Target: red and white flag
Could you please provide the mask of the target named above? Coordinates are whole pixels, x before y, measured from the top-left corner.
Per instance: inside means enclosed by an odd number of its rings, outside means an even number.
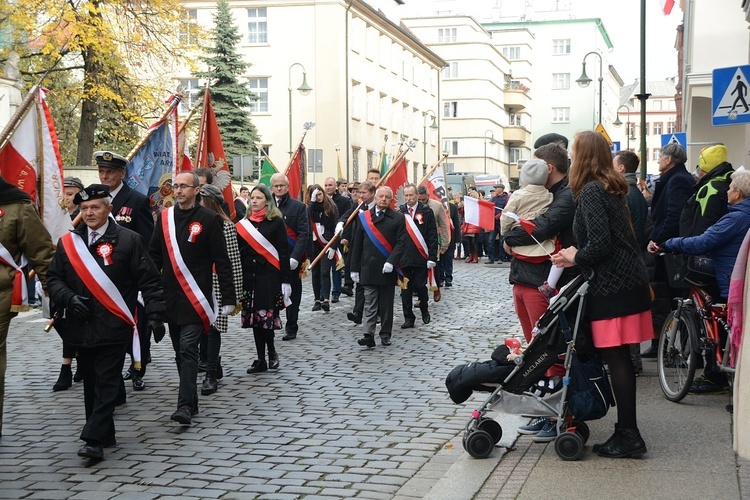
[[[669,15],[671,12],[675,4],[675,0],[660,0],[661,7],[664,14],[665,15]]]
[[[495,205],[488,201],[476,199],[469,196],[464,196],[464,212],[465,222],[485,229],[490,231],[494,230],[495,224]]]
[[[43,223],[55,242],[73,227],[64,203],[64,182],[63,165],[53,119],[45,100],[46,89],[39,89],[27,111],[10,139],[0,153],[0,173],[10,183],[16,185],[31,196],[33,202],[38,206]]]
[[[531,235],[535,228],[535,223],[530,220],[522,218],[516,214],[511,212],[503,211],[503,215],[509,217],[519,223],[520,226],[530,235]]]
[[[400,161],[390,168],[389,172],[391,173],[384,185],[390,187],[394,193],[392,208],[396,209],[397,205],[404,203],[403,191],[403,187],[408,184],[407,160],[403,157]]]
[[[289,196],[294,199],[303,200],[304,192],[306,182],[305,169],[305,148],[301,142],[294,153],[286,169],[285,174],[289,182]]]
[[[452,235],[453,229],[454,229],[448,205],[447,192],[445,181],[445,176],[443,167],[442,165],[432,171],[432,173],[423,180],[422,184],[427,190],[430,198],[440,202],[444,208],[449,227],[450,227],[449,236]]]

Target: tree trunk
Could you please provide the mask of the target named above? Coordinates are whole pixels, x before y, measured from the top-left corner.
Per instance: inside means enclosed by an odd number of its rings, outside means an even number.
[[[79,130],[77,135],[78,143],[76,159],[77,165],[93,165],[94,144],[98,121],[99,98],[94,91],[101,82],[103,66],[96,49],[88,47],[82,53],[84,68],[83,95]],[[100,13],[91,15],[100,23],[101,19]],[[95,1],[91,3],[98,7],[99,2]]]

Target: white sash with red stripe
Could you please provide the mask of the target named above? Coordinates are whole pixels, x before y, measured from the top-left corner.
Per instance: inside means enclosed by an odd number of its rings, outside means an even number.
[[[405,217],[407,233],[408,233],[412,241],[422,257],[427,260],[429,260],[429,254],[427,245],[424,239],[412,217],[406,212]],[[437,283],[435,273],[435,268],[427,270],[428,285],[430,289],[437,288]]]
[[[174,218],[174,208],[173,206],[166,209],[162,215],[162,226],[167,250],[173,271],[182,289],[188,298],[191,304],[202,320],[206,332],[215,321],[217,316],[216,303],[213,297],[210,303],[198,285],[195,279],[185,263],[181,254],[176,236],[176,228]]]
[[[23,273],[22,268],[28,264],[27,260],[24,255],[21,255],[21,259],[20,265],[16,264],[8,249],[0,243],[0,263],[7,265],[15,269],[13,290],[12,295],[12,299],[10,312],[19,312],[28,310],[28,296],[27,281]]]
[[[136,321],[117,287],[104,272],[89,250],[85,242],[81,236],[73,233],[67,233],[60,240],[74,270],[85,286],[97,301],[103,305],[111,314],[121,319],[133,328],[132,349],[135,369],[140,369],[141,361],[140,341]]]
[[[259,254],[263,256],[267,261],[280,271],[280,258],[277,250],[267,238],[247,219],[243,219],[236,224],[238,234]]]
[[[329,242],[323,235],[323,231],[319,230],[322,226],[322,225],[311,220],[311,224],[314,237],[320,242],[321,246],[325,247]],[[343,255],[337,247],[334,259],[336,265],[336,269],[339,269],[339,263],[343,263]],[[340,266],[343,267],[343,264]]]

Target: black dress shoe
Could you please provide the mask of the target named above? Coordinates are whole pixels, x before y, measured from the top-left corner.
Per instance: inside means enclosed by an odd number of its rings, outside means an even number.
[[[183,425],[191,425],[192,419],[191,409],[187,407],[179,407],[171,416],[171,420],[175,421]]]
[[[87,458],[97,460],[101,460],[103,457],[103,448],[101,445],[88,443],[79,449],[77,455],[83,458]]]
[[[365,336],[367,337],[362,338],[357,341],[360,346],[373,347],[375,347],[376,344],[374,338],[369,336]]]
[[[431,318],[430,314],[426,312],[422,314],[422,320],[424,324],[429,324],[431,320]]]
[[[330,305],[329,301],[323,301],[321,304],[322,309],[327,312],[330,311]]]
[[[215,376],[215,372],[207,371],[206,376],[202,384],[201,391],[201,395],[209,395],[215,393],[218,389],[218,382]]]
[[[356,324],[362,324],[362,317],[355,314],[350,312],[351,313],[347,313],[347,319],[348,319]]]
[[[272,352],[274,353],[269,353],[269,364],[268,362],[269,369],[275,369],[279,368],[279,358],[277,352]]]
[[[599,456],[611,458],[633,458],[641,456],[647,452],[645,443],[640,435],[638,429],[626,429],[620,428],[609,442],[604,444],[596,450]]]
[[[608,447],[614,439],[616,439],[619,434],[619,424],[615,422],[615,430],[613,434],[603,443],[594,444],[592,447],[592,451],[597,454],[600,449],[604,447]]]
[[[133,374],[132,371],[128,370],[123,375],[123,380],[127,381],[132,379]]]
[[[452,287],[452,282],[446,282],[444,286],[447,288],[448,287]]]
[[[384,346],[389,346],[391,345],[391,341],[390,338],[386,337],[382,337],[381,340],[381,345]]]
[[[321,302],[316,300],[312,308],[312,311],[316,311],[321,310]]]
[[[72,385],[73,377],[71,367],[70,365],[61,365],[61,370],[58,378],[56,382],[53,387],[53,392],[57,392],[69,389]]]
[[[247,373],[250,374],[268,371],[268,366],[265,360],[256,360],[252,363],[251,367],[246,370]]]
[[[339,301],[339,296],[332,296],[331,301],[329,302],[334,303],[338,303]]]
[[[102,447],[104,448],[108,448],[116,446],[117,444],[116,438],[113,436],[111,437],[106,439],[102,441]]]
[[[402,324],[400,328],[403,329],[414,328],[414,320],[407,320]]]
[[[297,335],[296,333],[291,333],[287,332],[282,338],[282,341],[287,341],[291,340],[296,339]]]
[[[137,375],[133,375],[132,380],[132,385],[134,390],[137,391],[141,391],[145,390],[146,386],[145,382],[144,382],[140,376],[136,374]]]
[[[73,377],[73,382],[77,382],[76,383],[83,381],[83,375],[78,367],[77,368]]]
[[[341,293],[343,293],[345,295],[350,297],[354,295],[353,294],[352,286],[348,285],[345,285],[341,287]]]

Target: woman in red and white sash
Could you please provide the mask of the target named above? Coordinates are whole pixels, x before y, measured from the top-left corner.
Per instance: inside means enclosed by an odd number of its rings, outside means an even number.
[[[258,357],[246,372],[256,373],[278,368],[279,360],[274,344],[274,331],[282,328],[279,312],[284,308],[285,299],[291,295],[289,258],[286,229],[282,215],[272,200],[271,194],[265,186],[259,184],[250,192],[250,206],[246,218],[237,224],[238,238],[243,274],[243,290],[240,301],[242,305],[242,328],[253,328]],[[268,353],[268,363],[266,359],[266,349]]]
[[[232,267],[234,284],[237,298],[242,295],[242,268],[235,225],[221,207],[224,200],[221,190],[214,185],[204,184],[200,190],[200,202],[202,206],[220,215],[223,221],[223,229],[227,247],[227,251]],[[205,346],[206,373],[201,390],[201,395],[210,395],[218,390],[218,379],[224,378],[220,362],[221,334],[226,332],[228,328],[228,316],[219,313],[216,320],[206,334],[206,342],[201,344],[201,359],[204,355],[203,350]],[[222,298],[217,274],[213,272],[213,289],[217,300],[219,311],[224,304]]]
[[[327,243],[333,237],[337,221],[339,216],[337,208],[331,197],[327,195],[320,185],[314,184],[308,187],[309,209],[312,233],[311,244],[312,248],[308,255],[317,256]],[[336,243],[327,252],[327,253],[312,269],[312,283],[315,301],[312,311],[325,310],[330,311],[329,299],[331,290],[331,271],[335,265]]]

